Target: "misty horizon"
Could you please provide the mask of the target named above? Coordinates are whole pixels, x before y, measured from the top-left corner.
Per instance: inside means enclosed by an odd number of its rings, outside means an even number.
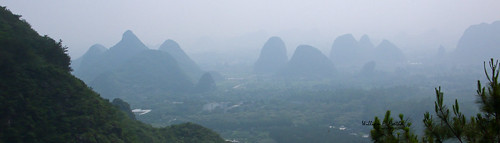
[[[357,40],[366,33],[375,45],[386,39],[394,43],[407,55],[436,52],[441,44],[447,51],[453,51],[456,47],[457,41],[468,26],[484,23],[491,23],[500,19],[500,15],[495,14],[500,2],[489,0],[468,2],[460,1],[403,1],[387,0],[374,2],[361,0],[345,2],[337,1],[251,1],[236,2],[220,0],[207,2],[198,1],[194,2],[170,1],[166,2],[154,1],[143,2],[119,1],[96,2],[92,1],[79,2],[57,1],[46,2],[4,1],[0,3],[16,13],[21,14],[23,19],[30,21],[31,25],[42,35],[46,35],[63,40],[63,44],[68,47],[68,52],[72,59],[79,58],[91,46],[95,44],[102,44],[107,48],[111,47],[119,41],[123,32],[131,29],[150,49],[157,49],[159,45],[168,39],[176,40],[186,52],[196,60],[199,54],[214,53],[228,53],[239,52],[251,54],[244,58],[255,60],[261,47],[268,38],[274,36],[281,37],[285,43],[290,57],[296,47],[302,44],[307,44],[319,48],[324,54],[329,53],[333,42],[337,37],[346,34],[353,34]],[[202,47],[206,43],[212,43],[211,47]]]

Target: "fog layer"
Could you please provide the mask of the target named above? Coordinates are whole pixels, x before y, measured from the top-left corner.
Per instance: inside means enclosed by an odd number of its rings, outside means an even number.
[[[430,0],[372,0],[336,1],[316,0],[309,1],[287,0],[268,1],[264,0],[240,1],[221,0],[203,1],[122,1],[118,0],[102,1],[71,1],[55,0],[43,1],[7,0],[0,3],[15,12],[24,16],[40,34],[64,40],[64,44],[69,47],[69,53],[73,60],[78,58],[92,45],[97,43],[110,47],[120,39],[119,35],[127,30],[133,30],[144,42],[149,48],[157,48],[166,39],[174,39],[183,47],[188,54],[193,54],[194,58],[209,51],[227,53],[242,52],[254,54],[238,58],[247,58],[251,61],[255,60],[262,45],[269,36],[279,36],[283,38],[289,48],[294,48],[301,44],[311,44],[327,54],[334,39],[339,36],[351,32],[357,39],[364,34],[369,34],[377,45],[382,39],[391,40],[406,53],[421,53],[429,49],[437,49],[440,45],[449,50],[453,50],[464,29],[473,24],[490,23],[500,19],[499,11],[500,1],[492,0],[463,1],[445,0],[438,1]],[[289,57],[294,49],[288,49]]]

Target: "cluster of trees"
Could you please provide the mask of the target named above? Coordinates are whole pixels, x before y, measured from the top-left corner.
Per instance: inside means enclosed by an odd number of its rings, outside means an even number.
[[[426,111],[423,121],[425,128],[425,135],[419,140],[418,136],[414,134],[410,128],[412,124],[408,119],[404,119],[404,115],[400,113],[398,123],[397,125],[388,110],[382,122],[376,116],[373,125],[373,129],[371,132],[371,137],[374,142],[442,142],[447,140],[451,140],[461,142],[500,142],[500,82],[498,81],[500,69],[498,62],[491,59],[489,62],[490,73],[486,67],[486,62],[484,65],[484,70],[489,84],[485,87],[482,86],[480,81],[478,80],[476,92],[480,109],[481,112],[476,115],[468,118],[460,111],[460,107],[457,99],[452,106],[452,113],[450,110],[443,102],[444,98],[440,87],[435,89],[436,95],[435,108],[435,116]]]

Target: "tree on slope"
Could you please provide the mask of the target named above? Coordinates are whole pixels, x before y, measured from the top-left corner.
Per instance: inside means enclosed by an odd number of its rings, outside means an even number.
[[[424,115],[423,122],[425,126],[425,135],[421,138],[420,142],[443,142],[446,140],[451,140],[461,142],[500,142],[500,84],[498,80],[500,70],[498,61],[491,59],[489,62],[489,72],[484,62],[484,68],[485,74],[489,83],[486,87],[482,86],[480,81],[478,79],[477,94],[480,111],[476,116],[471,116],[468,120],[460,111],[458,102],[455,98],[455,102],[452,106],[452,114],[447,106],[443,104],[444,97],[440,87],[435,89],[436,93],[435,110],[435,115],[431,115],[428,111]],[[372,142],[419,142],[418,137],[412,133],[410,128],[411,123],[403,119],[403,115],[400,113],[400,122],[393,122],[393,119],[390,115],[390,111],[387,112],[382,123],[380,121],[376,116],[371,133]]]

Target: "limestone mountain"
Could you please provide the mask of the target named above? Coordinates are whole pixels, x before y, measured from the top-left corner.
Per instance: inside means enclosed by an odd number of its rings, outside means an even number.
[[[123,33],[121,41],[120,41],[115,45],[109,49],[109,53],[125,57],[129,57],[134,55],[143,50],[147,50],[148,49],[143,43],[131,30],[127,30],[127,31]]]
[[[145,50],[125,62],[127,63],[115,69],[100,75],[91,82],[90,85],[105,98],[120,98],[126,100],[132,100],[143,97],[147,93],[176,92],[186,92],[192,90],[193,84],[187,75],[186,75],[172,56],[165,52],[154,50]]]
[[[473,25],[467,28],[458,42],[457,47],[453,54],[453,60],[466,64],[482,63],[482,61],[487,61],[491,58],[500,58],[500,21],[497,21],[490,24],[483,23],[477,25]]]
[[[360,51],[359,60],[360,62],[356,64],[366,63],[374,60],[374,56],[373,54],[375,50],[375,46],[374,45],[371,41],[368,35],[363,35],[360,39],[358,43],[358,44]]]
[[[330,57],[335,64],[340,65],[351,64],[356,61],[359,60],[360,55],[360,51],[358,43],[352,34],[346,34],[336,38],[332,46],[331,50]]]
[[[376,57],[374,58],[377,63],[377,64],[390,66],[391,65],[404,63],[406,62],[406,58],[402,51],[395,45],[387,40],[383,40],[375,49],[374,55]]]
[[[133,33],[132,31],[128,30],[122,35],[122,39],[115,45],[108,50],[101,54],[94,56],[91,58],[82,57],[80,67],[74,70],[74,74],[83,80],[88,83],[95,79],[99,75],[109,71],[114,70],[118,67],[125,63],[132,57],[143,51],[148,49]],[[88,50],[91,51],[91,49]]]
[[[102,54],[106,52],[109,49],[107,49],[102,45],[98,44],[94,44],[96,45],[93,45],[88,49],[86,53],[79,58],[75,60],[72,61],[71,66],[74,69],[72,70],[78,71],[80,67],[83,63],[84,65],[84,67],[88,67],[90,63],[91,64],[97,62],[96,60],[100,58],[101,58]]]
[[[177,62],[179,66],[186,74],[190,76],[191,79],[198,79],[203,73],[203,72],[197,64],[182,50],[178,43],[173,40],[168,39],[159,48],[160,51],[164,51],[171,55]]]
[[[195,91],[198,92],[205,92],[212,91],[216,89],[216,85],[215,81],[212,76],[211,73],[207,72],[204,74],[203,74],[195,88]]]
[[[348,71],[357,70],[365,63],[371,61],[374,57],[373,52],[375,48],[373,44],[367,35],[363,35],[359,41],[359,42],[354,38],[352,34],[346,34],[340,36],[336,38],[332,46],[330,54],[330,58],[338,68],[347,69]]]
[[[290,77],[295,78],[323,78],[330,77],[334,74],[335,70],[334,64],[320,51],[312,46],[306,45],[301,45],[296,48],[292,57],[284,69],[282,69],[278,76]]]
[[[198,79],[201,75],[201,71],[197,65],[188,57],[175,41],[169,39],[161,45],[160,50],[149,50],[129,29],[123,35],[121,40],[114,46],[102,53],[96,54],[91,54],[98,49],[103,49],[98,46],[94,46],[90,48],[88,54],[93,56],[82,56],[80,67],[73,73],[87,83],[104,97],[110,99],[117,98],[121,98],[125,100],[133,100],[139,98],[146,98],[154,94],[172,92],[187,92],[194,89],[193,80],[190,75]]]
[[[105,65],[110,68],[107,70],[112,70],[119,66],[126,63],[126,61],[141,52],[148,49],[143,43],[131,30],[127,30],[122,36],[122,39],[115,45],[108,50],[103,57],[104,59],[99,62],[105,63]]]
[[[104,45],[99,44],[95,44],[93,45],[89,48],[89,50],[81,57],[84,58],[93,58],[97,57],[102,54],[106,52],[108,49],[103,46]]]
[[[286,47],[284,43],[281,38],[277,37],[273,37],[269,38],[267,42],[266,42],[261,50],[258,60],[255,62],[254,67],[254,71],[255,73],[264,74],[271,74],[276,72],[285,66],[288,60],[287,54]]]

